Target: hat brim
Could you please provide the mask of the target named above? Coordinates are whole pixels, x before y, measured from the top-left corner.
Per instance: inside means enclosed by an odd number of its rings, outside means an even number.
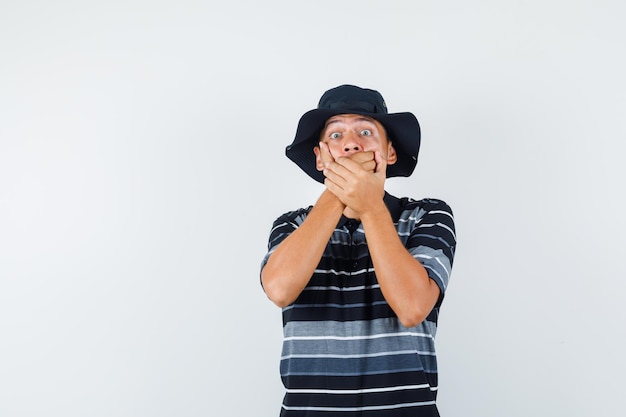
[[[317,170],[314,147],[318,146],[321,132],[326,122],[330,117],[341,114],[357,114],[369,117],[379,121],[385,128],[388,139],[392,142],[398,157],[396,163],[387,166],[386,177],[407,177],[411,175],[416,167],[421,137],[420,127],[416,117],[410,112],[395,113],[389,114],[371,113],[338,109],[323,108],[310,110],[300,118],[294,140],[286,149],[286,156],[295,163],[312,178],[321,183],[325,182],[323,172]]]

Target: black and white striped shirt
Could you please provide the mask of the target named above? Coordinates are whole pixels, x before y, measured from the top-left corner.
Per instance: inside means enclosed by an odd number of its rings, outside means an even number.
[[[437,365],[434,342],[439,310],[449,281],[456,244],[454,220],[451,209],[445,202],[435,199],[414,200],[407,198],[399,199],[386,193],[385,202],[391,214],[399,237],[409,252],[422,264],[441,290],[441,295],[434,309],[422,323],[409,329],[403,326],[385,300],[379,288],[362,225],[354,220],[342,217],[331,237],[320,262],[308,284],[295,302],[283,309],[284,336],[280,370],[286,391],[281,412],[283,417],[328,416],[365,416],[369,417],[422,416],[438,416],[436,400],[438,386]],[[268,252],[263,261],[263,266],[278,245],[303,222],[312,207],[285,213],[275,221],[269,237]]]

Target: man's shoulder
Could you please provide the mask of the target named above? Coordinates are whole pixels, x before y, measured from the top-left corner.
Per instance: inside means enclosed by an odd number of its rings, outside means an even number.
[[[277,221],[281,220],[287,220],[304,219],[309,213],[312,209],[313,207],[311,204],[311,206],[299,208],[288,211],[284,213],[278,217]]]
[[[413,209],[414,208],[420,208],[427,211],[434,210],[441,210],[452,211],[450,206],[443,200],[438,198],[434,198],[428,197],[417,200],[409,197],[401,198],[403,208]]]
[[[397,198],[390,195],[387,204],[391,212],[400,215],[400,213],[416,212],[426,213],[436,211],[445,212],[452,216],[452,209],[443,199],[430,197],[418,199],[416,199],[409,197],[405,197]]]

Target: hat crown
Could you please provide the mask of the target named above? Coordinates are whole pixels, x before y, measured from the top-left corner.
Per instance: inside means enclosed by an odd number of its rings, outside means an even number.
[[[341,85],[325,92],[320,99],[318,105],[318,109],[335,109],[345,111],[345,113],[356,112],[358,113],[363,112],[377,114],[387,114],[388,112],[385,102],[382,96],[378,91],[359,87],[351,85]]]

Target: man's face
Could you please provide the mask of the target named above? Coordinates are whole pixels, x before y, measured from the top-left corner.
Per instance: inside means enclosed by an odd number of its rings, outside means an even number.
[[[385,159],[390,152],[390,148],[393,149],[387,138],[384,128],[377,120],[364,116],[352,114],[343,114],[329,118],[327,121],[320,137],[320,141],[327,143],[331,154],[334,159],[341,157],[349,157],[358,152],[379,151]]]

